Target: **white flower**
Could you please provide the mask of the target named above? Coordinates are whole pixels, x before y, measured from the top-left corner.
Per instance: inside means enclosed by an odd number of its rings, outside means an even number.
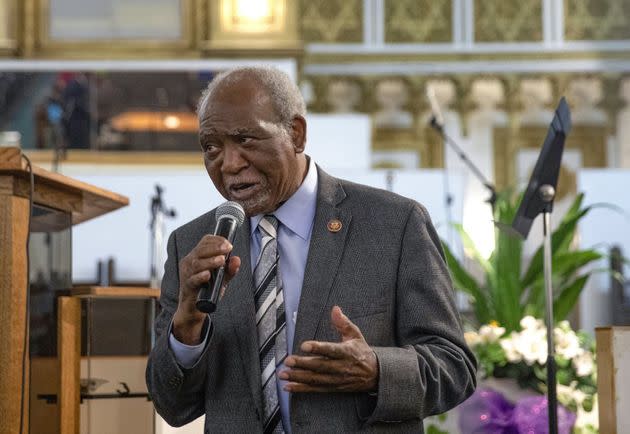
[[[464,333],[464,337],[466,342],[469,347],[473,347],[479,344],[481,341],[479,334],[473,331],[469,331]]]
[[[570,385],[557,384],[557,394],[559,402],[565,406],[569,406],[574,402],[577,406],[581,406],[586,397],[586,394],[580,390],[576,388],[577,384],[577,381],[572,381]]]
[[[498,341],[501,336],[505,333],[505,327],[500,327],[496,324],[492,323],[488,325],[484,325],[480,328],[479,335],[482,342],[486,343],[490,343]]]
[[[521,319],[520,323],[521,327],[524,331],[527,330],[534,330],[544,328],[544,324],[542,320],[537,319],[532,316],[526,316]]]
[[[559,329],[566,332],[571,331],[572,331],[571,327],[568,321],[566,320],[562,320],[564,321],[561,321],[557,324],[556,329]]]
[[[500,340],[500,344],[505,353],[507,358],[509,362],[514,363],[519,363],[522,359],[522,355],[518,350],[515,344],[514,335],[518,335],[513,331],[508,338],[502,339]]]
[[[580,377],[588,376],[592,374],[594,370],[594,362],[593,358],[592,353],[586,351],[581,354],[574,358],[573,357],[572,363],[576,371],[577,376]]]
[[[570,360],[584,353],[584,350],[581,348],[579,339],[575,332],[569,329],[567,330],[560,327],[554,330],[554,335],[557,354],[568,360]]]
[[[537,331],[533,333],[528,333],[523,331],[517,341],[517,348],[521,353],[526,363],[530,366],[536,362],[540,364],[545,364],[547,357],[547,344],[545,338],[545,332],[541,333]]]

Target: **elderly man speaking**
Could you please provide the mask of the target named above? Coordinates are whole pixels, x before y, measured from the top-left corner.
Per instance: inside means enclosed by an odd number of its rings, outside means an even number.
[[[306,136],[305,104],[295,84],[283,73],[273,68],[236,68],[216,76],[202,96],[199,107],[200,142],[207,171],[217,190],[227,199],[241,204],[246,215],[233,243],[211,234],[217,222],[214,209],[177,229],[170,236],[160,302],[162,308],[156,322],[157,339],[147,366],[147,384],[157,411],[170,425],[179,426],[205,414],[205,432],[248,433],[329,433],[373,432],[423,433],[423,417],[447,411],[468,397],[475,389],[475,360],[465,343],[440,242],[425,208],[406,197],[328,176],[305,152]],[[227,274],[222,298],[211,315],[198,311],[195,304],[200,287],[211,279],[211,272],[224,265]]]

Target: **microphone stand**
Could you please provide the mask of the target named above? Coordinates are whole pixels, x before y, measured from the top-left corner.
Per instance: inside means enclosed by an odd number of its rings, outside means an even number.
[[[459,158],[490,193],[490,197],[485,202],[490,204],[494,215],[495,206],[497,195],[495,186],[487,179],[476,165],[469,159],[467,155],[457,143],[445,131],[442,124],[438,120],[436,116],[432,114],[429,124],[440,136],[443,142],[452,148],[456,153]],[[447,191],[447,205],[450,207],[452,199]],[[446,151],[444,154],[444,165],[446,170]]]
[[[547,359],[547,376],[548,420],[549,434],[558,434],[557,397],[557,369],[555,359],[554,326],[552,272],[552,251],[551,228],[550,217],[556,193],[554,187],[548,184],[544,184],[539,189],[539,194],[544,205],[543,210],[543,232],[544,238],[543,257],[546,309],[547,343],[548,354]]]
[[[161,278],[158,271],[163,264],[162,256],[164,237],[164,219],[167,217],[172,218],[176,216],[176,212],[173,208],[167,209],[164,204],[162,197],[163,189],[159,184],[155,184],[155,189],[156,193],[151,199],[151,220],[150,224],[151,234],[151,255],[150,278],[150,287],[159,289]]]

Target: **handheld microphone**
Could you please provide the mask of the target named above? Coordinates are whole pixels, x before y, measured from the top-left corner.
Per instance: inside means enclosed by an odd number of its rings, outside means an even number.
[[[215,229],[213,234],[219,236],[223,237],[233,244],[237,229],[243,222],[245,218],[245,213],[241,205],[232,201],[228,201],[219,206],[215,211],[216,221]],[[198,294],[196,304],[196,308],[200,311],[206,313],[211,313],[215,311],[225,276],[225,268],[229,262],[230,254],[228,254],[224,265],[212,271],[210,280],[202,286]]]
[[[431,126],[432,126],[439,131],[441,131],[444,125],[444,119],[438,102],[436,97],[434,88],[431,86],[427,86],[426,90],[426,94],[431,108],[432,116],[430,122]]]

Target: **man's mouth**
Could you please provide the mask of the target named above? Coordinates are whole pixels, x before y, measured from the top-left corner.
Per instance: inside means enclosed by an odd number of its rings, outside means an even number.
[[[237,183],[230,185],[228,189],[231,196],[236,199],[244,199],[248,197],[254,193],[256,189],[257,183],[243,183]]]

